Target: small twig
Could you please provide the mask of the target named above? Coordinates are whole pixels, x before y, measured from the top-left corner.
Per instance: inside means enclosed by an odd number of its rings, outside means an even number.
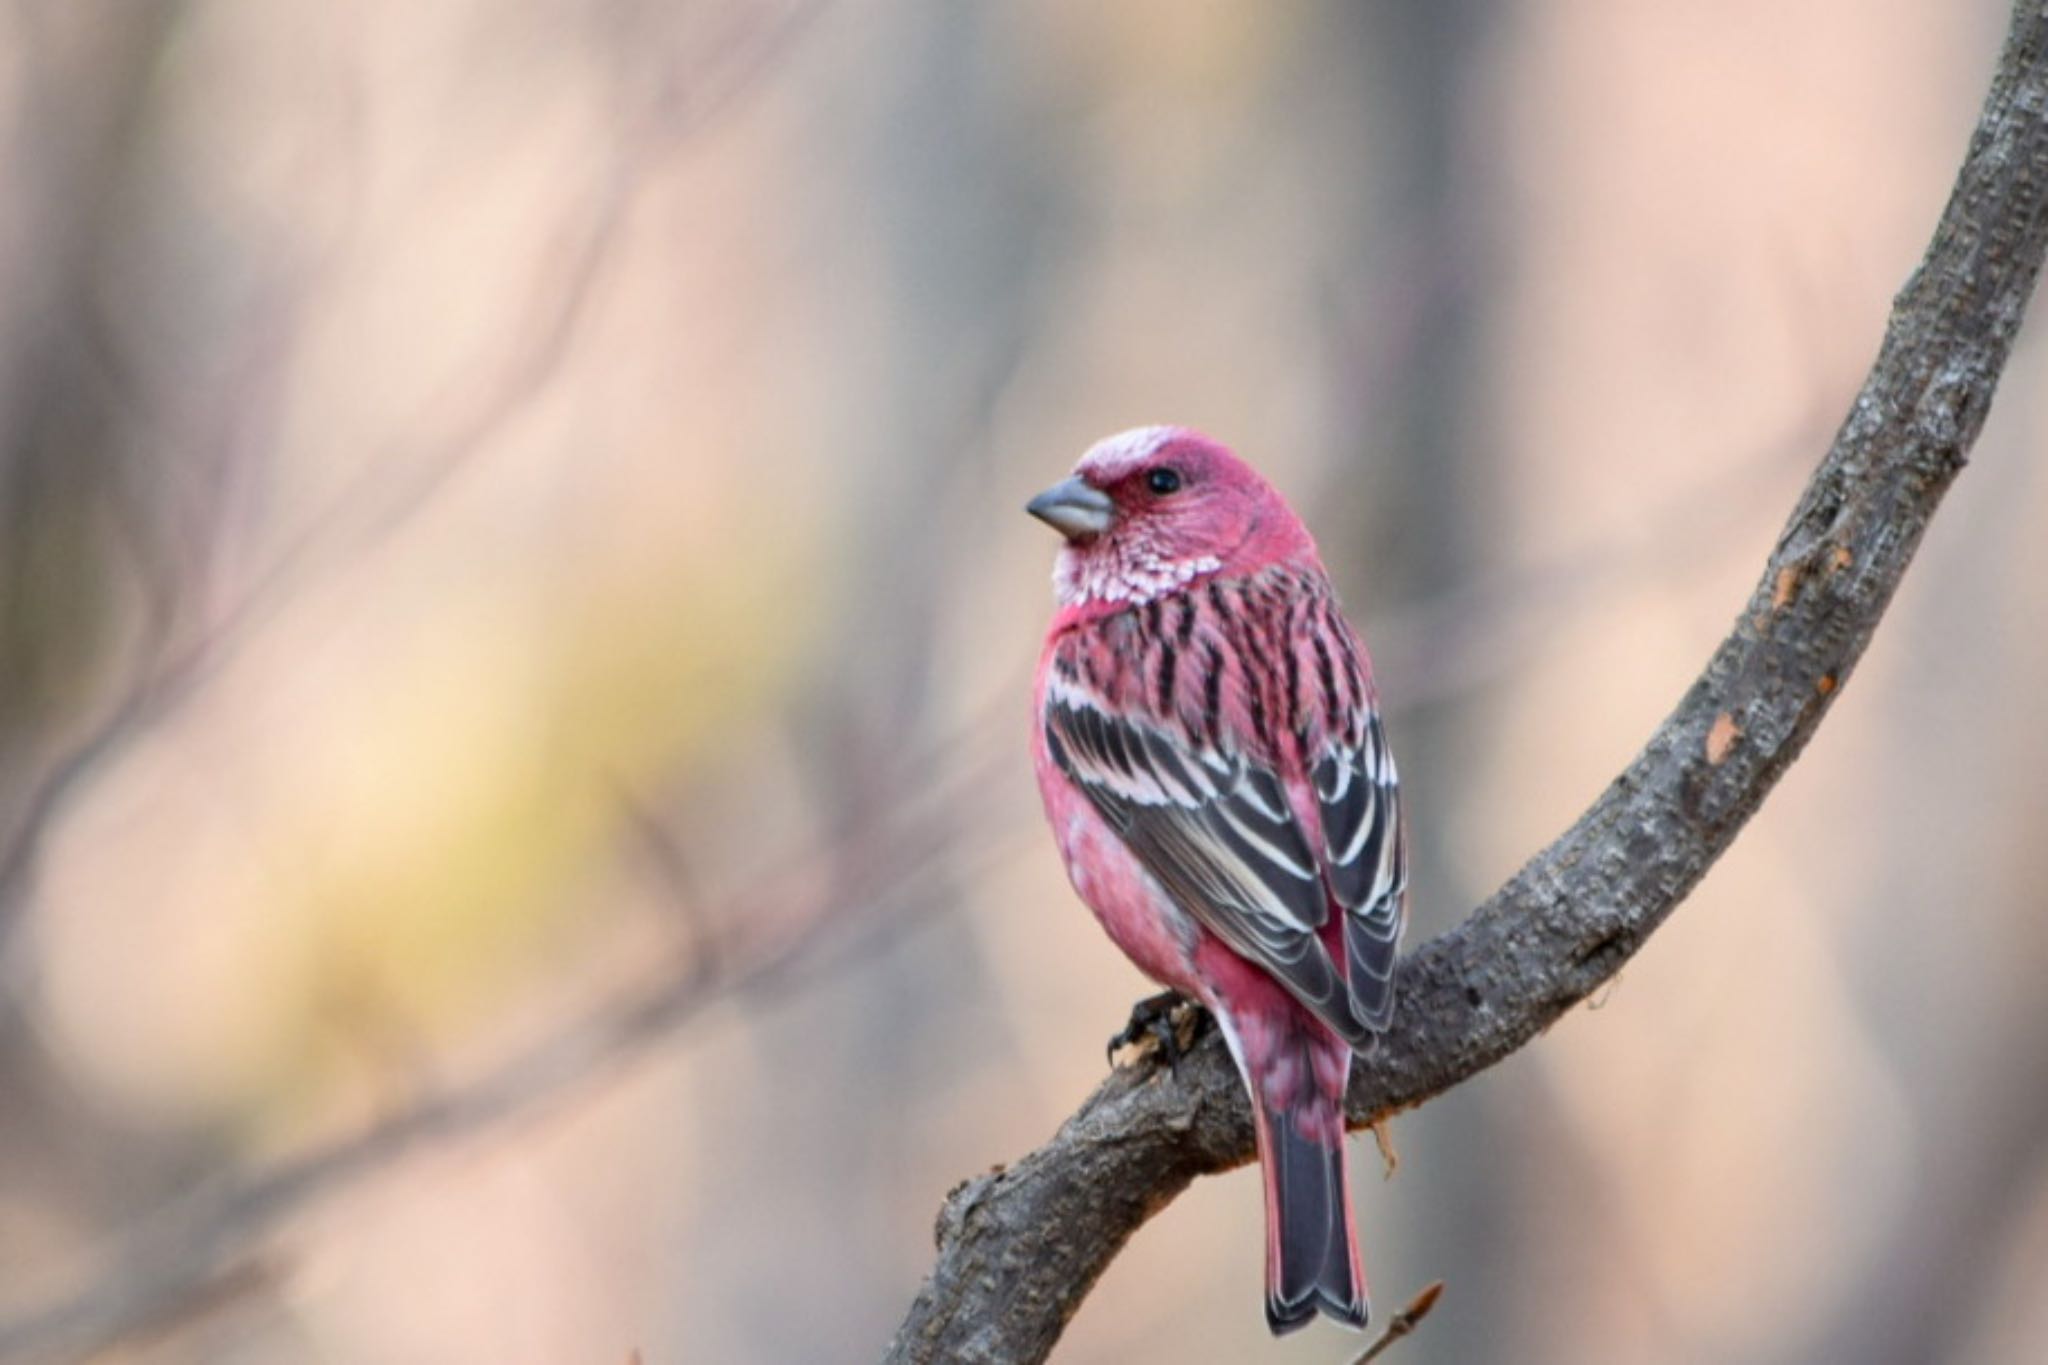
[[[629,826],[670,894],[664,899],[673,908],[681,930],[681,955],[691,976],[701,980],[715,977],[720,969],[722,946],[703,904],[702,895],[687,856],[676,837],[638,793],[621,783],[617,792]]]
[[[1428,1285],[1402,1310],[1392,1318],[1383,1332],[1368,1348],[1353,1361],[1352,1365],[1365,1365],[1381,1356],[1396,1342],[1412,1333],[1435,1306],[1444,1289],[1444,1281],[1438,1280]]]
[[[1376,1117],[1367,1125],[1373,1137],[1383,1165],[1383,1178],[1390,1179],[1399,1171],[1400,1157],[1392,1139],[1389,1116],[1381,1115]]]

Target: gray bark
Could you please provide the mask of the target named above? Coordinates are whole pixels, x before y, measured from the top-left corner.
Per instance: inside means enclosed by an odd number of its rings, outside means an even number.
[[[1825,458],[1801,497],[1733,629],[1644,749],[1570,829],[1531,861],[1457,929],[1424,945],[1402,964],[1396,1026],[1355,1070],[1347,1107],[1354,1127],[1422,1103],[1511,1054],[1616,973],[1701,878],[1802,750],[1864,651],[1934,511],[1977,438],[2048,245],[2048,2],[2019,0],[1989,93],[1951,196],[1923,261],[1896,299],[1880,353]],[[1212,1035],[1173,1074],[1151,1064],[1114,1072],[1047,1144],[1015,1164],[966,1181],[948,1196],[936,1225],[938,1259],[886,1354],[889,1361],[1041,1361],[1100,1274],[1136,1229],[1198,1176],[1240,1165],[1254,1154],[1247,1105],[1222,1043]]]

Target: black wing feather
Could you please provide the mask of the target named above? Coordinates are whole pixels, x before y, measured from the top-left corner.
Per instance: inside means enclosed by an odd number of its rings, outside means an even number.
[[[1345,937],[1349,987],[1354,1009],[1375,1032],[1387,1028],[1393,1009],[1392,971],[1404,913],[1406,851],[1400,828],[1398,780],[1377,712],[1369,712],[1357,745],[1332,744],[1312,767],[1311,778],[1317,792],[1325,846],[1325,870],[1333,897],[1345,910]]]
[[[1047,703],[1044,720],[1049,752],[1175,901],[1234,950],[1265,968],[1278,982],[1355,1048],[1368,1045],[1375,1027],[1317,936],[1329,914],[1331,893],[1323,860],[1310,847],[1276,774],[1240,755],[1190,752],[1162,731],[1132,720],[1114,717],[1084,702],[1054,698]],[[1352,971],[1381,962],[1370,934],[1361,954],[1355,927],[1346,922],[1347,955]],[[1363,999],[1376,1005],[1387,991],[1382,970]]]

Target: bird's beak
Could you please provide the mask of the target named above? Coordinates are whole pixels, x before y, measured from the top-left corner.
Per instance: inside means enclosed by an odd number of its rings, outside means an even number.
[[[1071,477],[1040,493],[1026,504],[1025,511],[1055,528],[1070,541],[1098,535],[1107,530],[1113,520],[1114,505],[1109,496],[1078,477]]]

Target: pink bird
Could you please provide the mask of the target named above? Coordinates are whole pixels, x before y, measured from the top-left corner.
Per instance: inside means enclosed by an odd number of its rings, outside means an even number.
[[[1119,947],[1150,977],[1206,1008],[1216,1021],[1250,1093],[1267,1196],[1267,1323],[1276,1336],[1305,1324],[1318,1310],[1356,1328],[1368,1320],[1367,1292],[1349,1206],[1343,1100],[1353,1052],[1368,1049],[1393,1012],[1392,966],[1405,916],[1406,860],[1395,779],[1365,648],[1343,617],[1309,532],[1272,486],[1220,444],[1184,428],[1146,427],[1106,439],[1087,451],[1070,477],[1031,500],[1026,510],[1063,533],[1054,578],[1058,606],[1036,672],[1035,766],[1044,806],[1073,885]],[[1157,1019],[1168,997],[1141,1003],[1120,1042],[1133,1040]]]

